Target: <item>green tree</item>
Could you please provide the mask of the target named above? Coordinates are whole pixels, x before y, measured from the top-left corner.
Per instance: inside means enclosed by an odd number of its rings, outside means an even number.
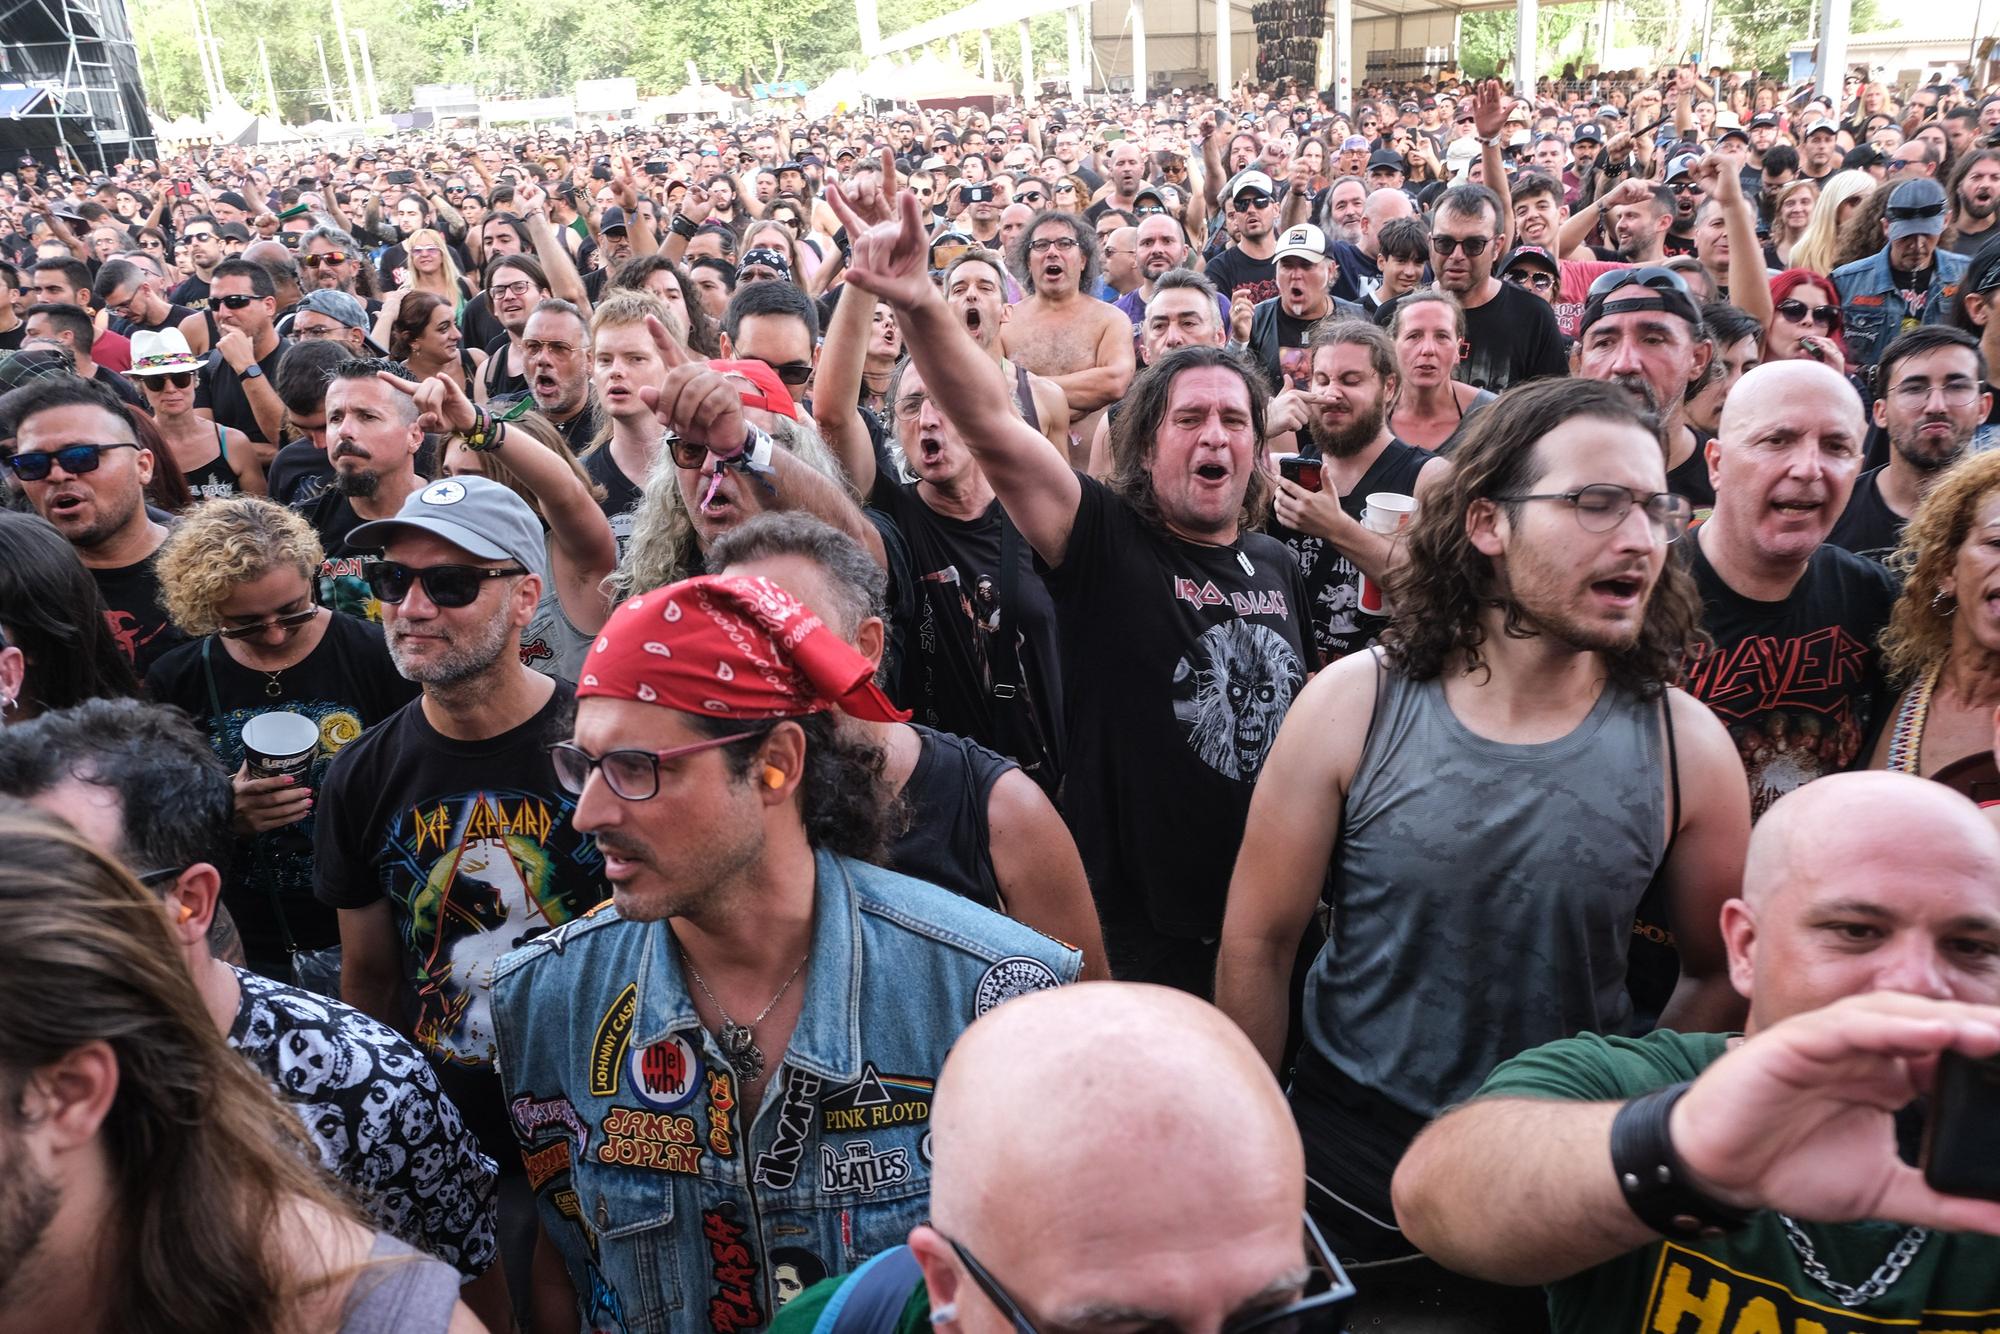
[[[1502,68],[1513,70],[1518,17],[1512,8],[1465,13],[1461,21],[1458,57],[1461,70],[1470,78],[1481,79],[1495,76]],[[1555,54],[1572,32],[1592,20],[1597,10],[1595,4],[1540,7],[1536,24],[1537,54],[1535,75],[1561,68]]]

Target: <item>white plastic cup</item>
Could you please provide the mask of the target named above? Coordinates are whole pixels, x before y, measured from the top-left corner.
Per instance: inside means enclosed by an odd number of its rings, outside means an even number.
[[[248,775],[254,778],[293,776],[302,780],[310,769],[319,747],[320,731],[318,724],[304,715],[287,711],[274,711],[258,715],[243,726],[242,735]]]
[[[1361,521],[1363,527],[1369,531],[1393,536],[1410,523],[1417,509],[1417,502],[1414,497],[1397,493],[1378,492],[1368,494]],[[1383,588],[1364,573],[1360,576],[1359,609],[1366,614],[1381,616],[1387,615]]]

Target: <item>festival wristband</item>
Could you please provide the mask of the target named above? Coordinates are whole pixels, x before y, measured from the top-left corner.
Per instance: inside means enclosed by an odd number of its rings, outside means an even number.
[[[1689,1239],[1740,1229],[1757,1211],[1737,1208],[1709,1197],[1690,1184],[1688,1174],[1670,1139],[1669,1122],[1673,1106],[1692,1086],[1687,1080],[1628,1101],[1618,1112],[1611,1127],[1611,1157],[1621,1193],[1628,1207],[1640,1221],[1664,1236]]]

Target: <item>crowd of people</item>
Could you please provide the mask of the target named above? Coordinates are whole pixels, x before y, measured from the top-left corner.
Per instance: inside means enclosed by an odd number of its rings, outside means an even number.
[[[334,150],[190,146],[100,173],[29,155],[0,176],[0,825],[0,992],[18,1018],[0,1038],[0,1331],[1120,1331],[1968,1329],[2000,1324],[2000,1209],[1988,1141],[2000,1015],[2000,420],[2000,93],[1953,82],[1790,89],[1716,67],[1609,78],[1371,86],[1350,106],[1300,87],[572,131],[412,133]]]

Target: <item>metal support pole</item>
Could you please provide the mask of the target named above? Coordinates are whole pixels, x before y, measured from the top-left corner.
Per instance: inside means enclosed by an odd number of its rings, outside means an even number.
[[[1074,7],[1064,10],[1069,85],[1072,98],[1080,101],[1084,95],[1085,78],[1079,17],[1078,10]]]
[[[378,90],[372,65],[372,58],[365,30],[355,29],[354,34],[359,51],[367,97],[368,116],[372,119],[379,118],[381,114]]]
[[[330,0],[335,34],[343,61],[349,93],[352,118],[357,122],[364,120],[364,110],[344,16],[341,0]]]
[[[1130,6],[1133,95],[1135,102],[1149,101],[1149,73],[1147,64],[1146,31],[1144,13],[1144,0],[1131,0]]]
[[[1231,38],[1232,18],[1230,0],[1215,0],[1214,75],[1217,97],[1227,100],[1231,85]]]
[[[1036,86],[1033,65],[1033,55],[1030,20],[1022,17],[1019,22],[1021,96],[1024,105],[1032,106],[1036,100]]]
[[[1335,0],[1333,8],[1333,84],[1337,107],[1350,112],[1353,108],[1353,0]]]
[[[982,28],[979,33],[979,46],[982,77],[989,82],[994,81],[994,60],[990,32]]]
[[[1844,113],[1844,80],[1850,17],[1850,0],[1822,0],[1819,10],[1820,16],[1820,60],[1817,71],[1816,91],[1824,94],[1832,101],[1836,120]]]
[[[1517,26],[1514,86],[1518,97],[1533,99],[1535,87],[1535,65],[1538,53],[1537,40],[1538,0],[1516,0]]]

